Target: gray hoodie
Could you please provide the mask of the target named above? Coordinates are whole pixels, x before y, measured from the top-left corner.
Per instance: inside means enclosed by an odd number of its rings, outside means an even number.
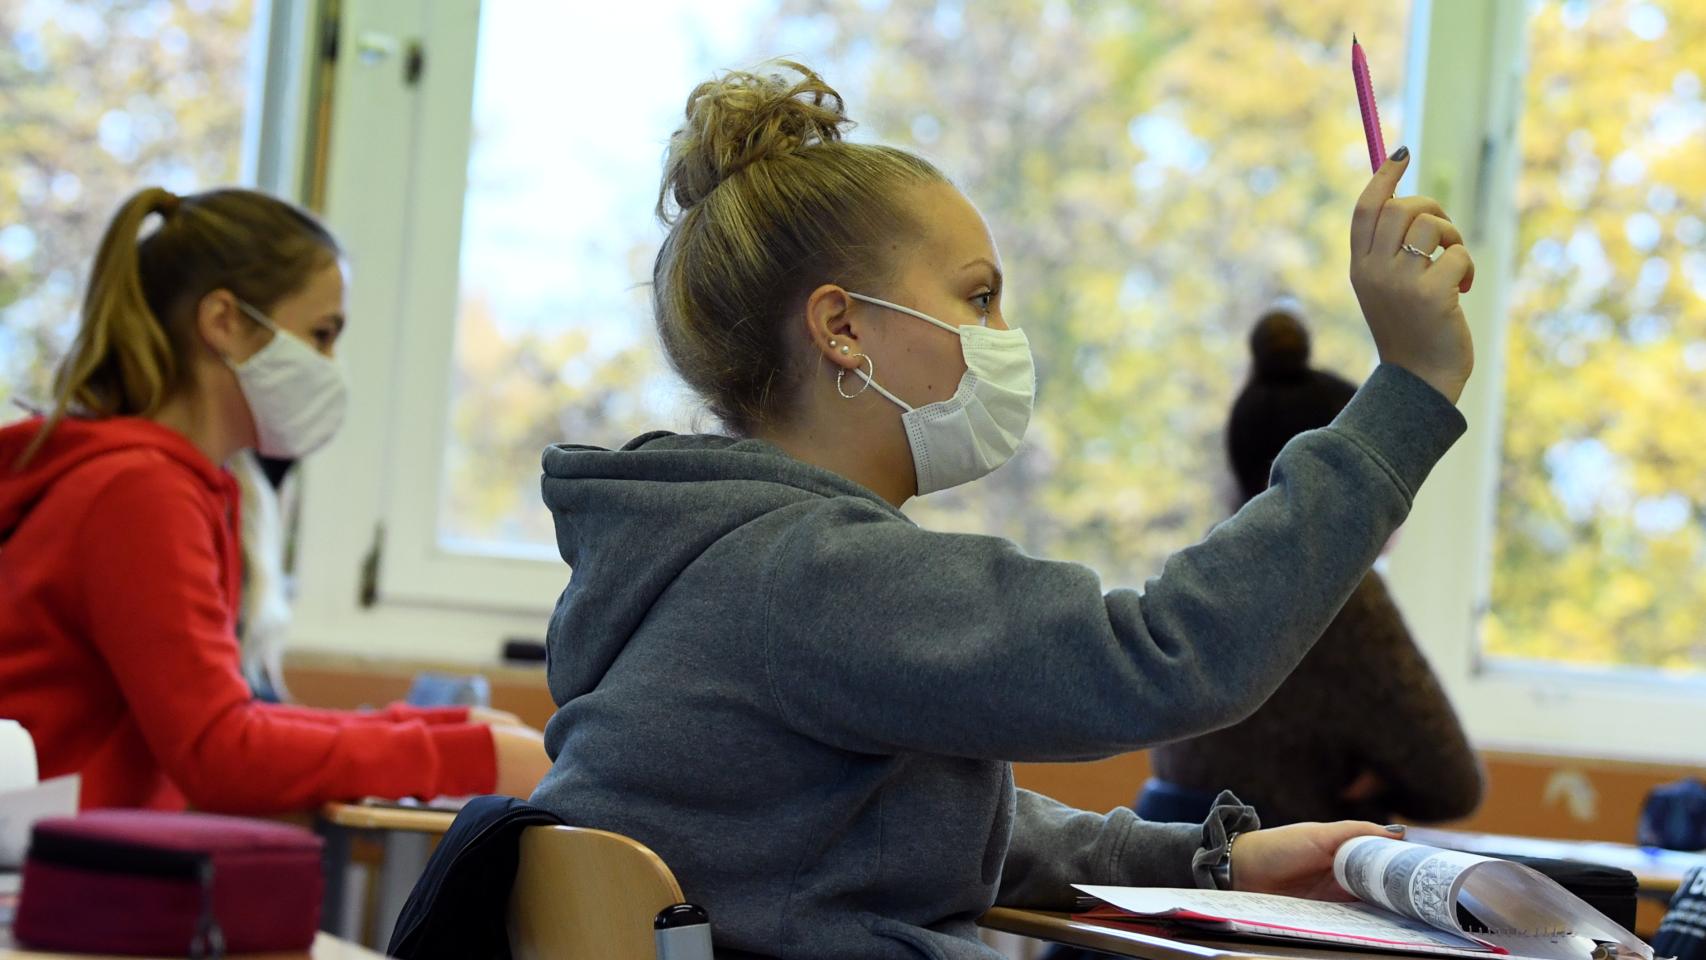
[[[1106,815],[1077,811],[1013,786],[1010,762],[1095,759],[1205,732],[1245,718],[1278,686],[1327,626],[1406,514],[1418,485],[1466,426],[1452,404],[1407,371],[1381,366],[1331,427],[1297,437],[1275,462],[1271,488],[1196,545],[1173,556],[1143,590],[1104,591],[1096,573],[1080,565],[1029,558],[1007,540],[924,531],[868,490],[759,441],[652,433],[617,451],[561,445],[545,451],[543,491],[571,577],[549,626],[549,684],[559,709],[545,731],[554,766],[532,799],[575,824],[624,833],[652,847],[675,872],[687,898],[709,910],[720,956],[811,960],[988,960],[998,955],[976,942],[975,919],[993,904],[1068,909],[1074,882],[1190,886],[1203,827],[1143,823],[1125,808]]]

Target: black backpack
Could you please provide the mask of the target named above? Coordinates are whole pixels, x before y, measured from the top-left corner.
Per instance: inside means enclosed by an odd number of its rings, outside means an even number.
[[[485,795],[471,800],[458,815],[432,855],[401,911],[386,953],[402,960],[511,960],[506,925],[509,901],[518,864],[520,835],[527,827],[564,824],[562,818],[520,799]]]

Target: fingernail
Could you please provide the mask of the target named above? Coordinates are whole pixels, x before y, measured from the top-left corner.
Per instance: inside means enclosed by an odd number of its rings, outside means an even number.
[[[1406,827],[1402,825],[1395,824],[1391,825],[1387,825],[1384,829],[1388,833],[1401,836],[1406,832]]]
[[[1402,162],[1409,157],[1409,151],[1407,146],[1402,146],[1391,155],[1390,160],[1393,162]]]

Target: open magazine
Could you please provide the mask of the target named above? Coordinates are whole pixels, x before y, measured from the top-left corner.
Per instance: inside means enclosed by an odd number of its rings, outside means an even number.
[[[1654,960],[1650,946],[1539,872],[1513,862],[1379,837],[1358,837],[1339,847],[1334,862],[1335,877],[1358,902],[1334,903],[1241,892],[1078,885],[1088,909],[1081,918],[1118,926],[1179,928],[1204,934],[1343,946],[1358,949],[1476,958],[1507,956],[1559,960]]]

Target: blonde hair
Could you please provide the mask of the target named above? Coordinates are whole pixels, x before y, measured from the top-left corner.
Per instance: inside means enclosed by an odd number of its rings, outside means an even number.
[[[688,97],[683,127],[672,134],[656,212],[669,229],[653,269],[653,304],[660,336],[672,366],[727,426],[742,434],[771,419],[794,386],[783,329],[785,314],[822,283],[869,286],[889,272],[888,242],[920,229],[905,208],[902,187],[947,180],[930,162],[897,148],[844,142],[843,129],[850,126],[841,96],[808,67],[785,59],[764,65],[771,72],[730,72],[697,86]]]
[[[222,189],[182,197],[152,186],[136,193],[123,203],[107,227],[91,270],[76,338],[55,372],[53,407],[18,463],[27,463],[68,410],[94,417],[154,415],[177,392],[189,386],[190,360],[197,345],[194,318],[196,306],[207,293],[224,288],[262,312],[304,287],[315,271],[338,260],[341,251],[331,233],[308,213],[282,200],[252,190]],[[140,237],[144,222],[154,214],[161,218],[158,228]]]

